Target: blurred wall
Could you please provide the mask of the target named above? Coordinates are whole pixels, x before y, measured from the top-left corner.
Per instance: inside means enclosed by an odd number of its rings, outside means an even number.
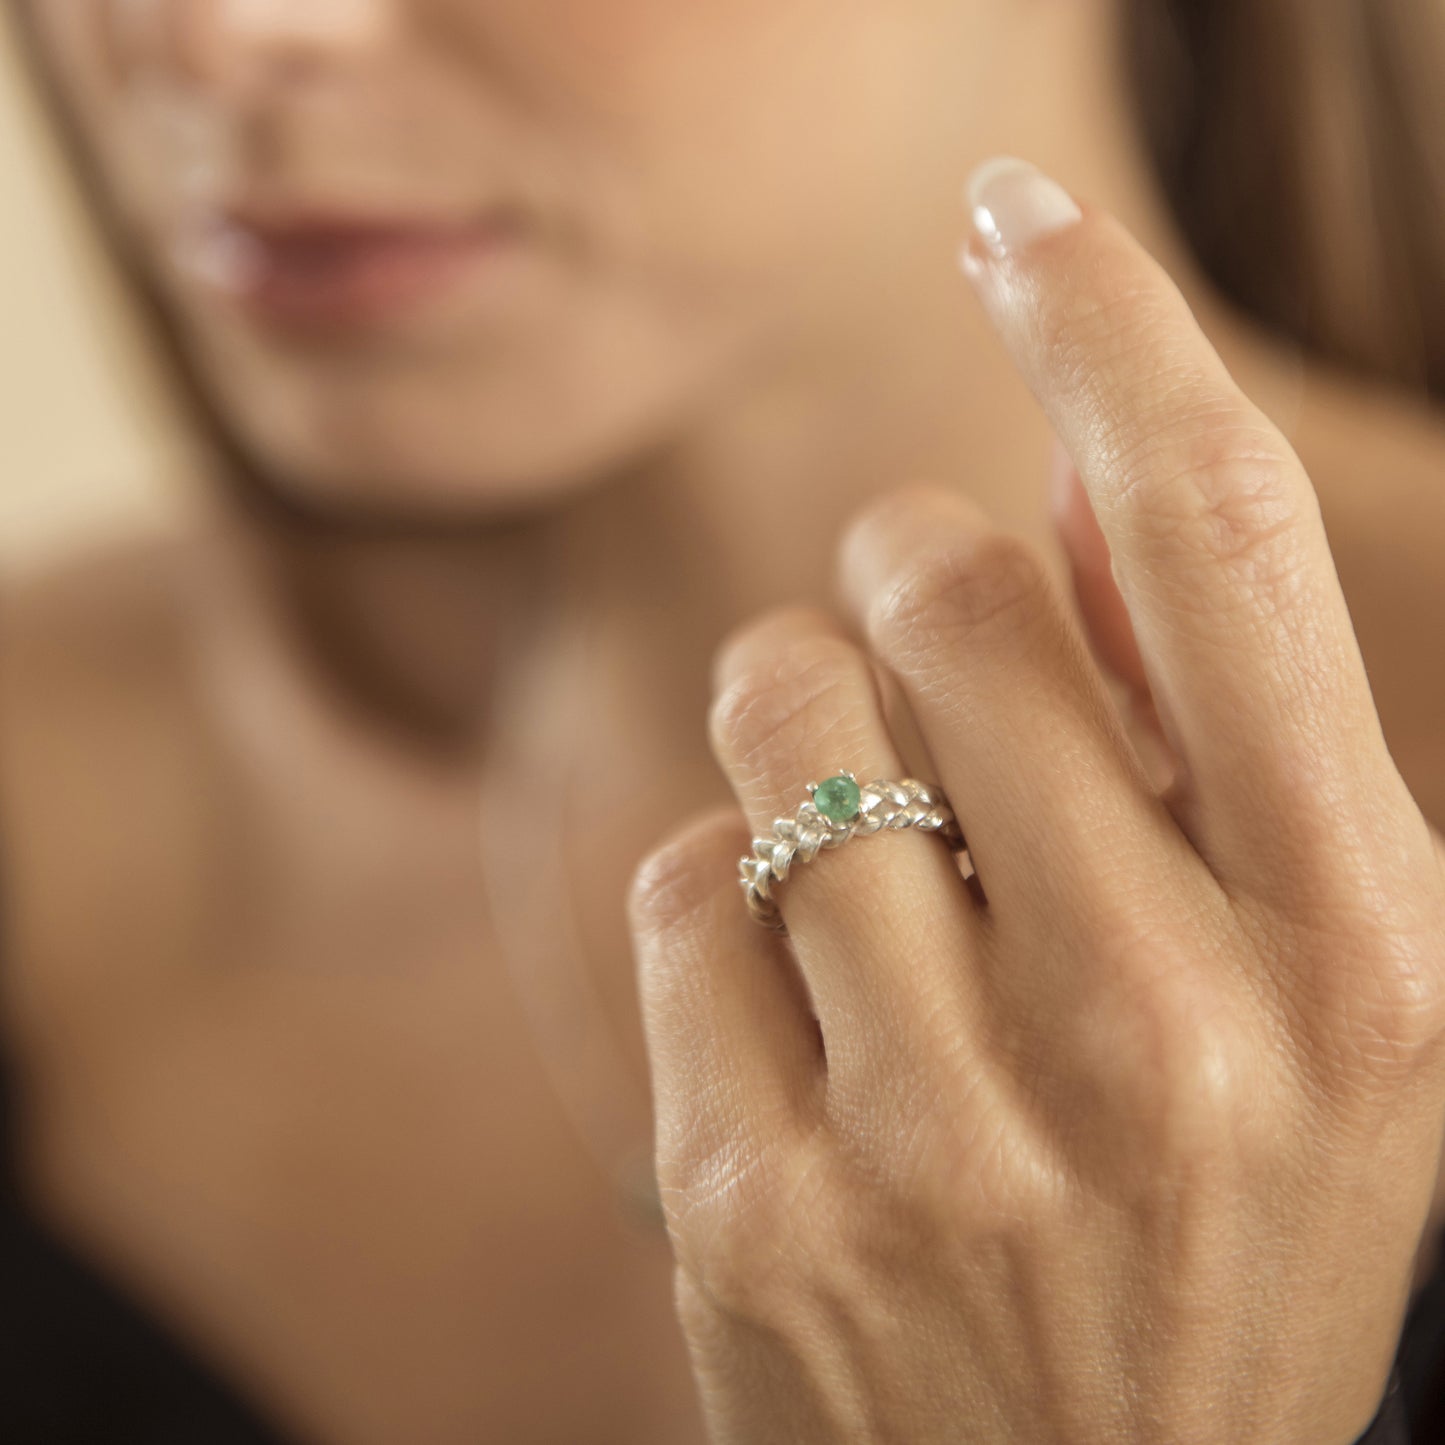
[[[179,429],[167,415],[154,377],[105,272],[95,245],[59,171],[59,161],[20,81],[15,38],[0,20],[0,569],[43,564],[65,550],[174,520],[183,509],[187,466]]]

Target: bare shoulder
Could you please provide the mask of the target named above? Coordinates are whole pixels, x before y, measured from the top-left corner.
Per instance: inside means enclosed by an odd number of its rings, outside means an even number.
[[[47,1017],[67,995],[101,1012],[186,946],[206,912],[207,877],[215,864],[218,771],[200,685],[211,540],[200,536],[143,541],[80,555],[45,573],[0,586],[0,878],[3,882],[6,1002],[18,1021]]]
[[[186,628],[186,597],[212,543],[202,535],[149,537],[77,553],[44,570],[23,573],[0,582],[0,692],[9,716],[18,704],[41,702],[20,685],[38,681],[86,691],[145,688],[136,666],[151,670],[172,661]]]

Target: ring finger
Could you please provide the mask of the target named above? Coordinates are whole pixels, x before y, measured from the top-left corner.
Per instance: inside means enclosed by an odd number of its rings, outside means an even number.
[[[824,1035],[830,1074],[845,1066],[854,1041],[884,1033],[889,1047],[913,1052],[929,1019],[937,1016],[941,989],[966,1008],[969,951],[977,924],[975,908],[954,856],[942,840],[910,831],[856,838],[805,866],[795,865],[778,897]],[[716,672],[717,698],[711,718],[714,749],[756,836],[770,836],[776,818],[793,816],[806,800],[805,783],[851,772],[865,784],[876,779],[902,780],[906,772],[887,724],[872,664],[831,619],[808,609],[774,614],[736,635],[720,654]],[[944,969],[925,970],[920,963],[952,952],[939,940],[959,939],[958,953]]]

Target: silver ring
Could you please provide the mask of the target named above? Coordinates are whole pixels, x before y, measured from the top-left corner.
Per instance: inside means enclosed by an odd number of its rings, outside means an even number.
[[[740,860],[740,874],[749,912],[755,921],[780,933],[788,932],[774,894],[796,863],[810,863],[821,851],[839,847],[854,837],[866,837],[887,830],[913,829],[938,834],[956,852],[966,846],[952,809],[939,789],[910,778],[899,781],[878,780],[861,786],[852,772],[843,772],[819,784],[807,785],[808,798],[793,817],[775,820],[771,836],[755,838],[752,853]]]

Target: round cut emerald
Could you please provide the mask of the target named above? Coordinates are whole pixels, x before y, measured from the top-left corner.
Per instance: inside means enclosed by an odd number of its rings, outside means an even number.
[[[860,812],[861,798],[859,785],[852,778],[840,775],[829,779],[819,785],[814,794],[813,800],[818,812],[832,822],[846,824],[857,818]]]

